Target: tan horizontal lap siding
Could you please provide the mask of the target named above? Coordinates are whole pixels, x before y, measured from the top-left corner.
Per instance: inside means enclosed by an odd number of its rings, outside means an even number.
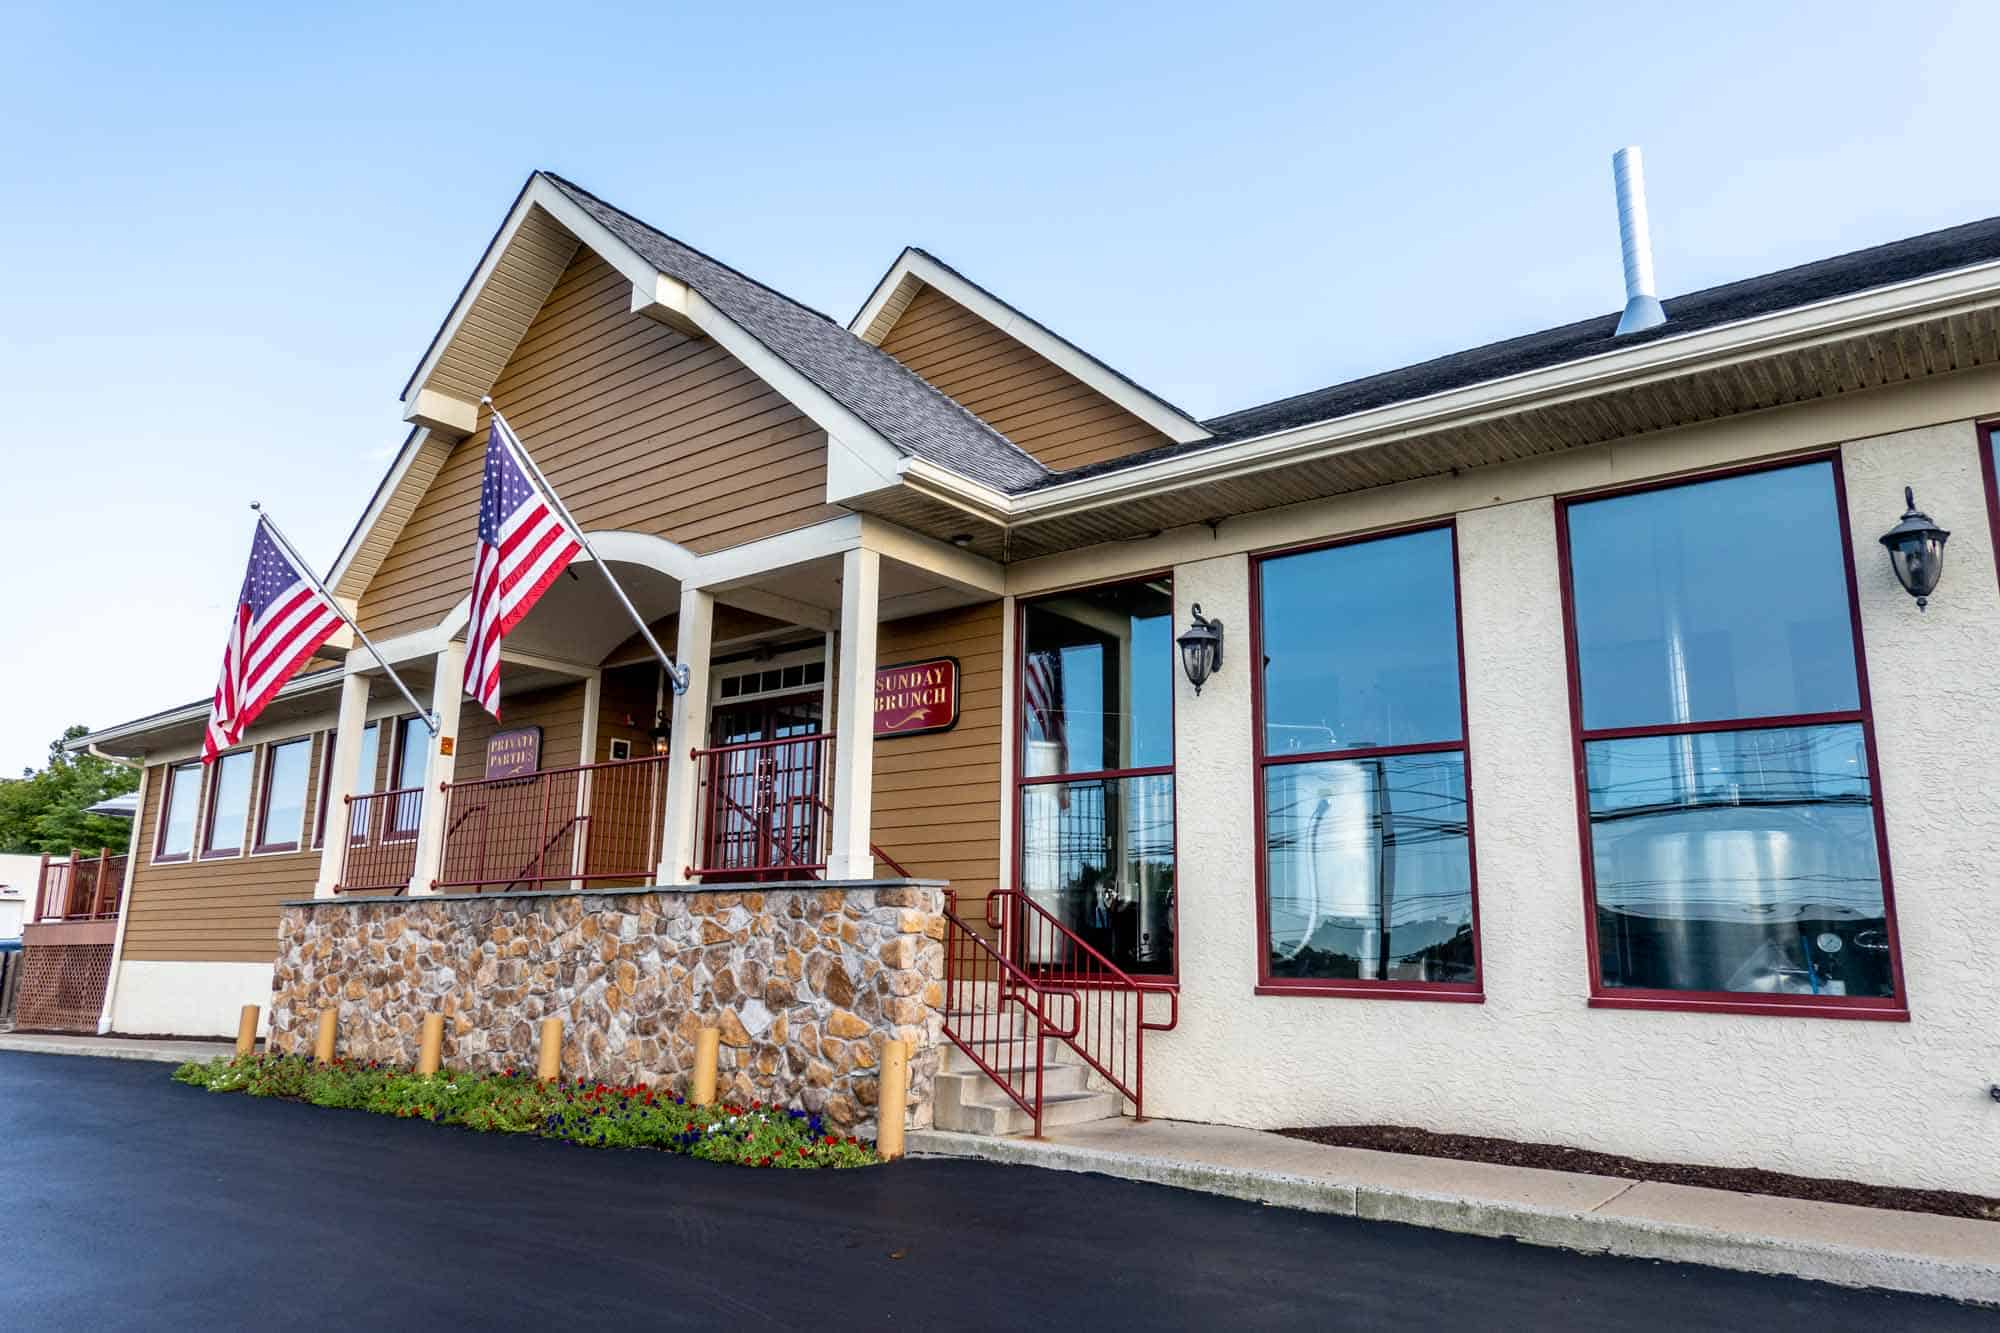
[[[497,723],[484,710],[469,702],[464,705],[460,720],[454,764],[454,782],[468,782],[484,778],[487,744],[496,732],[539,726],[542,730],[539,767],[543,770],[576,766],[581,761],[584,685],[581,681],[511,697],[505,696],[503,675],[502,720]]]
[[[124,958],[135,961],[214,961],[270,963],[275,957],[280,902],[313,896],[321,852],[310,847],[294,852],[153,865],[167,768],[155,765],[148,773],[126,929]],[[320,767],[325,736],[315,737],[309,768],[305,827],[308,840],[316,821]],[[252,824],[262,801],[263,761],[260,754],[252,796]]]
[[[886,351],[1051,468],[1065,469],[1119,457],[1172,441],[1065,370],[931,287],[925,287],[911,302],[880,344]]]
[[[827,443],[823,431],[710,339],[691,339],[629,310],[629,283],[591,251],[581,250],[535,319],[492,393],[571,511],[588,529],[648,532],[702,553],[820,522],[844,512],[825,503]],[[371,634],[396,634],[432,626],[468,593],[488,419],[482,410],[474,434],[454,448],[412,513],[361,599],[360,621]]]
[[[953,656],[960,662],[960,721],[951,731],[874,742],[873,841],[915,875],[949,879],[962,902],[976,903],[998,885],[1002,804],[1000,785],[1002,669],[1002,604],[994,603],[887,623],[879,629],[878,659],[883,665]]]

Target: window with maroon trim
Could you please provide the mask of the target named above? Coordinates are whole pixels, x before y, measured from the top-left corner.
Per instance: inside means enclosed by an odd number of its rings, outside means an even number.
[[[1989,533],[1994,536],[1996,560],[2000,562],[2000,422],[1986,422],[1977,427],[1989,522]]]
[[[1566,589],[1595,1004],[1900,1014],[1896,947],[1842,485],[1833,459],[1816,460],[1565,502],[1558,513]]]
[[[1017,771],[1018,884],[1032,899],[1127,973],[1172,976],[1175,965],[1175,851],[1173,675],[1176,666],[1171,578],[1159,577],[1056,594],[1022,604],[1020,623],[1020,722]]]
[[[1259,885],[1262,991],[1477,999],[1480,981],[1457,592],[1455,528],[1445,525],[1260,558],[1255,565],[1254,657],[1262,856]]]
[[[359,797],[376,791],[378,768],[380,724],[372,721],[363,728],[353,796]],[[319,791],[325,793],[332,788],[332,767],[338,736],[338,731],[329,731],[325,735],[320,771]],[[350,840],[357,843],[365,841],[367,830],[367,812],[365,807],[356,807],[350,815]],[[322,799],[315,815],[315,846],[323,845],[329,803]]]
[[[255,765],[255,751],[246,749],[222,754],[214,760],[214,771],[210,786],[202,843],[202,857],[207,858],[233,857],[242,854],[249,818],[252,783]]]
[[[161,816],[154,857],[155,862],[185,861],[191,857],[199,807],[202,782],[202,765],[196,761],[171,766],[167,772],[161,799]]]
[[[393,759],[390,789],[399,793],[393,800],[386,837],[411,837],[417,832],[425,796],[423,786],[428,763],[430,734],[427,726],[414,716],[400,719],[397,724],[397,746]]]
[[[253,852],[263,853],[298,851],[303,833],[312,742],[310,736],[269,746],[266,750],[260,792],[256,834],[252,846]]]

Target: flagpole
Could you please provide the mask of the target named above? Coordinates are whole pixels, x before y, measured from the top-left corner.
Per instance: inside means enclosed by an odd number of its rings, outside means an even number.
[[[538,486],[597,567],[653,652],[665,669],[676,695],[684,694],[689,687],[690,673],[687,667],[676,664],[659,644],[645,621],[605,563],[596,553],[583,531],[541,471],[510,424],[489,396],[481,399],[525,463]]]
[[[252,501],[250,507],[259,514],[258,522],[268,530],[306,580],[325,599],[379,664],[390,680],[419,715],[434,737],[439,729],[435,713],[419,703],[400,677],[361,628],[320,581],[258,501]]]

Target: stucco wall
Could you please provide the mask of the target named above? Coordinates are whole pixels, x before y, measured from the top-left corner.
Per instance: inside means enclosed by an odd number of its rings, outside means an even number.
[[[2000,1193],[2000,1112],[1986,1092],[2000,1077],[2000,973],[1987,960],[2000,841],[2000,710],[1994,706],[2000,647],[2000,600],[1973,427],[1958,422],[1843,445],[1896,903],[1911,1022],[1590,1009],[1553,501],[1541,496],[1461,512],[1459,528],[1467,693],[1486,1002],[1478,1004],[1252,995],[1257,973],[1250,656],[1245,650],[1196,697],[1177,679],[1182,1021],[1178,1032],[1149,1039],[1149,1114],[1264,1126],[1373,1121],[1564,1143],[1643,1156]],[[1897,587],[1875,538],[1901,515],[1904,483],[1953,533],[1944,583],[1926,615]],[[1236,553],[1176,566],[1177,621],[1198,601],[1238,632],[1248,624],[1249,560]],[[1749,579],[1743,596],[1782,598]]]

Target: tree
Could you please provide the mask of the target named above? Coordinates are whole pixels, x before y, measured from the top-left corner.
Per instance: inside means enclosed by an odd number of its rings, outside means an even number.
[[[25,769],[19,779],[0,779],[0,852],[65,855],[75,850],[93,854],[103,848],[121,854],[129,844],[132,820],[86,813],[87,807],[111,796],[132,792],[138,785],[139,771],[86,754],[68,752],[66,743],[88,733],[88,727],[75,724],[50,744],[48,764],[40,770]]]

